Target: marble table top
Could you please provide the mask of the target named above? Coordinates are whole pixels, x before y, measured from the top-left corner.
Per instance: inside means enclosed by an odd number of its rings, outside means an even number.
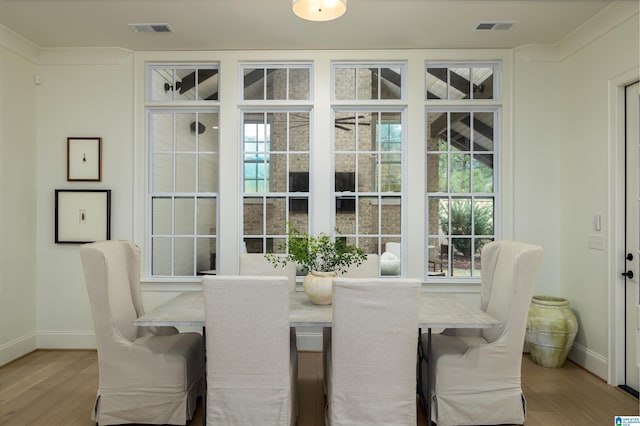
[[[503,324],[480,309],[458,299],[454,295],[443,293],[421,292],[419,315],[419,328],[500,328]],[[196,291],[181,294],[142,316],[132,323],[136,326],[181,326],[204,327],[204,304],[202,292]],[[332,305],[316,305],[310,302],[305,293],[299,291],[291,294],[290,303],[290,326],[295,327],[331,327],[332,319]]]

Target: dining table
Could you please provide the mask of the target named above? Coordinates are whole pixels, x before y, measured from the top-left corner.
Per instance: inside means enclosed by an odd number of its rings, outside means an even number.
[[[418,357],[425,355],[428,361],[431,357],[431,341],[432,329],[459,328],[502,328],[502,323],[479,308],[460,299],[453,294],[432,292],[421,290],[418,317]],[[133,322],[133,326],[164,326],[187,327],[201,327],[205,336],[205,310],[203,293],[199,291],[182,293],[162,304],[141,316]],[[289,321],[291,327],[332,327],[332,305],[314,305],[304,292],[300,291],[290,292],[289,309]],[[427,405],[431,395],[423,395],[420,381],[422,377],[422,362],[418,362],[418,374],[417,392],[427,412],[427,421],[430,422],[430,410]],[[423,329],[427,330],[427,348],[422,348],[420,336]],[[203,423],[206,418],[206,408]]]

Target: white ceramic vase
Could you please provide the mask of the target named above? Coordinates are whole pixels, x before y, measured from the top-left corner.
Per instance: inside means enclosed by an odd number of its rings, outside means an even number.
[[[303,288],[307,296],[312,303],[320,305],[327,305],[332,303],[332,292],[333,280],[336,276],[336,272],[326,272],[312,271],[303,278]]]

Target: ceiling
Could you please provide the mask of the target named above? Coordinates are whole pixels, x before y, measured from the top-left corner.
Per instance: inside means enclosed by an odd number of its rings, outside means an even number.
[[[611,4],[610,0],[348,0],[348,10],[342,18],[327,22],[307,22],[293,15],[290,0],[0,0],[0,23],[39,46],[45,48],[70,47],[117,47],[132,50],[273,50],[352,49],[474,48],[513,48],[533,44],[552,44],[558,42]],[[129,25],[134,23],[167,23],[174,30],[170,33],[135,33]],[[478,22],[516,22],[510,30],[474,31]]]

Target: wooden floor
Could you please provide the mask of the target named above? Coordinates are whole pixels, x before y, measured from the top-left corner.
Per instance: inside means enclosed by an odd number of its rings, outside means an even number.
[[[97,352],[88,350],[78,351],[39,350],[0,368],[0,426],[57,426],[91,425],[90,416],[98,382]],[[527,426],[614,425],[614,415],[638,415],[638,400],[569,362],[561,369],[544,368],[534,364],[526,354],[523,360],[523,388],[527,401]],[[301,352],[299,359],[299,426],[324,426],[324,397],[322,389],[321,354],[316,352]],[[190,425],[202,425],[202,410],[200,402],[195,416]],[[418,403],[419,426],[426,426],[424,411]]]

